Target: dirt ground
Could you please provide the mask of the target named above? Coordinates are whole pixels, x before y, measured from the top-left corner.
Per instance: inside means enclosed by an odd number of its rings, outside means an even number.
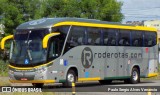
[[[0,86],[32,86],[32,84],[30,83],[12,83],[9,81],[9,77],[0,77]]]

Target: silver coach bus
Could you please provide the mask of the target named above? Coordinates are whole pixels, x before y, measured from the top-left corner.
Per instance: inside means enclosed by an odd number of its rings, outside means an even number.
[[[147,27],[126,25],[96,20],[76,18],[42,18],[44,19],[35,20],[24,23],[18,26],[15,33],[2,39],[1,44],[1,49],[5,51],[5,42],[9,39],[13,39],[10,49],[9,60],[9,72],[10,82],[15,83],[32,83],[36,87],[42,87],[46,83],[63,83],[64,86],[70,86],[72,81],[73,82],[94,81],[98,81],[102,84],[107,84],[112,82],[112,80],[123,80],[128,83],[132,83],[134,84],[140,82],[140,78],[154,77],[158,75],[158,39],[156,29]]]

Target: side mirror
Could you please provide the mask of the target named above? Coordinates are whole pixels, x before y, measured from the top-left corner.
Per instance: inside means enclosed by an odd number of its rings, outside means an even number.
[[[11,35],[4,37],[1,41],[1,48],[0,46],[1,50],[0,52],[1,54],[0,55],[2,59],[6,62],[7,59],[9,59],[9,49],[6,49],[5,47],[6,41],[13,39],[13,35]]]
[[[48,46],[48,42],[51,37],[56,36],[61,34],[58,32],[53,32],[55,33],[51,33],[47,35],[43,38],[42,45],[43,48],[47,48]]]

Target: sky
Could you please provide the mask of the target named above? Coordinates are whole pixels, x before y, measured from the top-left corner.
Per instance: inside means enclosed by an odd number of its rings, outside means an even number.
[[[116,0],[118,1],[122,1],[123,3],[122,9],[121,13],[122,12],[124,16],[124,20],[123,18],[122,23],[125,23],[127,21],[135,21],[150,20],[160,20],[160,0]]]

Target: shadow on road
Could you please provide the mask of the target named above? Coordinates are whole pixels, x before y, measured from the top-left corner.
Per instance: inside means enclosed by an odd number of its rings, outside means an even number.
[[[136,84],[132,85],[134,84],[129,84],[125,83],[122,81],[113,81],[112,83],[108,84],[101,84],[98,82],[90,82],[80,83],[76,83],[76,88],[92,87],[106,86],[130,86],[128,85],[134,86],[135,85],[135,86],[139,85],[143,84],[141,85],[148,83],[154,83],[156,82],[148,81],[144,81],[137,84]],[[57,84],[59,85],[53,84],[55,85],[48,85],[43,87],[43,89],[55,89],[66,88],[68,88],[61,85],[63,84]]]
[[[124,84],[124,82],[122,81],[114,81],[110,84],[102,85],[98,82],[90,82],[80,83],[76,83],[76,92],[106,92],[107,88],[112,86],[113,88],[113,86],[122,87],[129,86],[127,87],[132,86],[143,86],[147,84],[152,84],[157,82],[147,81],[142,81],[142,82],[138,84],[133,84],[135,85],[131,84]],[[68,88],[61,85],[63,84],[57,83],[53,84],[45,85],[44,86],[42,89],[43,92],[72,92],[72,88],[70,88],[72,87]],[[31,86],[23,86],[26,87],[33,87]]]

